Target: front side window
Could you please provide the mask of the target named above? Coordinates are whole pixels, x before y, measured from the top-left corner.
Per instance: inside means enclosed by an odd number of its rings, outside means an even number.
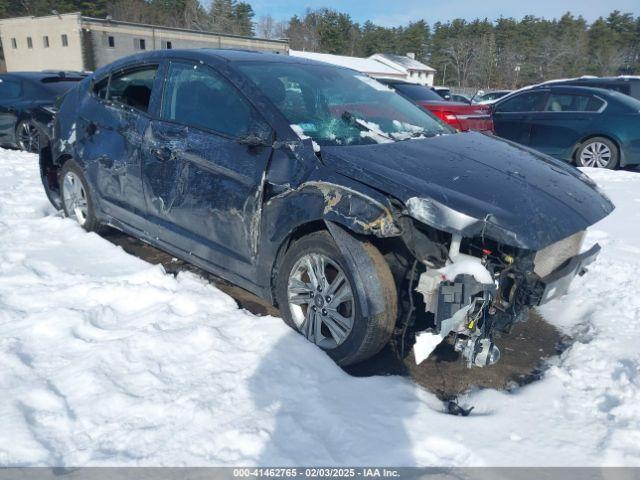
[[[546,96],[546,92],[529,92],[516,95],[499,104],[496,109],[497,112],[508,113],[531,112],[542,110],[542,103]]]
[[[4,77],[0,79],[0,100],[12,100],[16,99],[20,97],[22,92],[21,82],[20,81]]]
[[[564,94],[552,93],[547,104],[546,111],[553,112],[597,112],[605,104],[602,100],[594,96],[584,95]]]
[[[236,138],[250,133],[255,116],[251,107],[238,90],[216,72],[205,66],[186,63],[172,62],[169,69],[163,98],[161,115],[163,119],[197,127],[216,132]]]
[[[328,66],[276,63],[249,62],[239,65],[240,70],[248,76],[286,118],[300,138],[310,137],[320,145],[360,145],[392,142],[448,133],[452,130],[388,87],[367,76],[351,70]]]
[[[109,76],[108,76],[93,84],[93,93],[99,98],[103,100],[107,100],[109,81]]]
[[[110,100],[136,109],[144,112],[148,111],[153,85],[158,66],[153,66],[120,72],[113,74],[108,88],[107,97]],[[100,96],[99,90],[96,94]]]

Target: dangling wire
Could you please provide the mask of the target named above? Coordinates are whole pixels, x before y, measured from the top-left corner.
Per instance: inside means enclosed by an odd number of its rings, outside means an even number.
[[[409,282],[408,290],[409,300],[410,305],[406,316],[401,337],[400,360],[404,359],[405,338],[409,325],[410,320],[414,310],[413,286],[415,279],[415,275],[417,263],[417,260],[414,260],[411,270],[411,274]]]

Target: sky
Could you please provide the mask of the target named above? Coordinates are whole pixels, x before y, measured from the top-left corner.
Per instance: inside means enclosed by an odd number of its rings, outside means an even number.
[[[623,12],[631,12],[636,16],[640,15],[640,0],[632,0],[539,0],[535,1],[505,0],[367,0],[249,0],[256,12],[256,18],[270,13],[276,19],[287,19],[294,14],[302,15],[307,7],[313,8],[328,7],[349,14],[356,21],[362,23],[367,20],[371,20],[375,23],[386,26],[404,25],[414,20],[423,19],[432,24],[438,21],[445,21],[457,18],[473,19],[486,17],[493,21],[501,16],[519,18],[528,14],[548,18],[558,18],[567,11],[581,15],[590,22],[601,16],[606,16],[613,10],[617,9]]]

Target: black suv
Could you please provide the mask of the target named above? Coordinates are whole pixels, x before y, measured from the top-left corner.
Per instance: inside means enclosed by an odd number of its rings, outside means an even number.
[[[620,92],[640,100],[640,77],[628,76],[619,76],[617,77],[582,77],[571,79],[547,82],[542,86],[557,85],[565,85],[580,86],[612,90]]]

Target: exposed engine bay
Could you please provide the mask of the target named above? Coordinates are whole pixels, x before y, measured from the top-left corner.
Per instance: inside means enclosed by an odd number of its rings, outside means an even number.
[[[413,291],[421,295],[424,303],[424,311],[415,311],[414,331],[415,335],[414,352],[417,364],[426,359],[439,343],[450,335],[454,335],[454,347],[469,367],[482,367],[494,364],[500,360],[500,351],[493,338],[497,332],[509,332],[513,325],[527,319],[529,308],[541,305],[566,293],[573,278],[586,272],[586,266],[596,258],[601,248],[597,245],[580,255],[586,231],[580,231],[537,252],[506,246],[482,237],[464,238],[458,234],[452,234],[444,265],[438,266],[427,260],[413,285]]]

